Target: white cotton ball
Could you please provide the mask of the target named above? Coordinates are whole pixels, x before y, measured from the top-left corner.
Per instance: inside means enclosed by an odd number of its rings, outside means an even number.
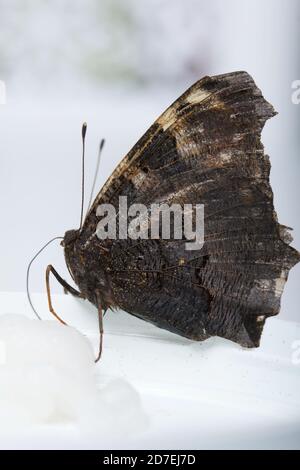
[[[122,379],[116,379],[99,389],[97,397],[91,403],[90,413],[82,414],[82,424],[88,427],[92,421],[93,428],[97,428],[105,426],[106,433],[113,432],[113,436],[121,436],[125,433],[133,432],[144,428],[148,423],[148,419],[143,413],[139,394],[136,391],[129,383]],[[86,421],[87,417],[90,421]]]
[[[94,353],[87,338],[73,328],[49,321],[30,320],[21,315],[9,314],[0,316],[0,432],[17,429],[19,425],[26,426],[40,424],[46,425],[71,423],[77,425],[81,431],[89,433],[96,430],[105,433],[110,429],[118,431],[135,422],[136,427],[145,422],[138,393],[123,380],[114,380],[98,390],[95,375]]]
[[[75,373],[83,367],[91,368],[93,363],[93,353],[90,344],[86,338],[73,328],[51,321],[46,321],[30,320],[20,315],[12,314],[7,314],[0,317],[1,326],[0,337],[6,349],[6,361],[7,365],[31,363],[29,364],[49,362],[54,365],[58,365],[70,369]]]

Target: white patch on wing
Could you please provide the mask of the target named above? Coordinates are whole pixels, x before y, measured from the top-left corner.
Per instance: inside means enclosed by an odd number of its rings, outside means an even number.
[[[147,176],[144,172],[140,171],[138,173],[130,177],[131,181],[136,188],[142,187],[141,186],[147,177]]]
[[[167,130],[170,126],[174,124],[177,118],[177,113],[176,106],[174,105],[169,108],[159,117],[157,121],[161,126],[164,129],[162,130]]]
[[[232,140],[233,140],[234,143],[241,141],[243,139],[244,135],[243,133],[238,133],[234,135]]]
[[[198,89],[196,88],[186,97],[185,101],[190,104],[195,104],[200,103],[211,96],[211,93],[206,90],[199,88]]]
[[[265,316],[263,315],[261,315],[257,317],[256,321],[259,323],[264,321],[265,320]]]
[[[257,285],[258,289],[263,290],[271,290],[272,288],[272,280],[262,279],[257,281]]]
[[[231,161],[232,157],[232,153],[230,152],[229,152],[224,151],[220,152],[219,156],[221,159],[221,161],[225,163]]]
[[[275,287],[274,292],[275,290],[275,295],[276,297],[280,297],[282,294],[283,290],[286,280],[286,275],[285,270],[282,270],[281,275],[280,277],[275,280]]]

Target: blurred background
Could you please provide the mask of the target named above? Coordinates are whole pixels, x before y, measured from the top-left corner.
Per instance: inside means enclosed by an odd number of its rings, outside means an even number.
[[[87,201],[93,177],[99,140],[105,136],[106,142],[97,185],[98,190],[121,159],[164,109],[193,83],[204,75],[247,70],[280,114],[268,122],[263,133],[263,141],[272,163],[271,182],[275,195],[275,206],[281,223],[294,228],[294,245],[300,250],[299,185],[299,143],[300,106],[292,103],[292,82],[300,79],[299,39],[300,2],[295,0],[53,0],[0,0],[0,78],[6,89],[6,103],[0,105],[0,207],[1,211],[0,286],[2,291],[24,291],[26,267],[33,254],[51,237],[64,234],[67,229],[77,228],[80,216],[81,184],[81,123],[88,121],[86,173]],[[57,242],[41,255],[33,267],[31,277],[32,292],[44,292],[44,272],[47,264],[52,263],[62,275],[69,279],[64,263],[62,249]],[[282,319],[299,320],[299,289],[300,265],[292,270],[283,298]],[[62,291],[53,281],[53,291]]]

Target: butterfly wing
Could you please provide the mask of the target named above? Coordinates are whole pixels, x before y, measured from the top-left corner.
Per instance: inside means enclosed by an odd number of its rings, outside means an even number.
[[[299,259],[299,255],[288,243],[287,231],[278,223],[273,204],[273,195],[269,180],[270,164],[260,139],[265,121],[276,114],[272,106],[266,101],[250,76],[244,71],[229,74],[203,78],[189,89],[162,114],[122,161],[97,196],[87,216],[82,234],[85,244],[95,252],[100,248],[108,251],[100,259],[109,275],[109,282],[114,304],[157,325],[193,339],[204,339],[212,335],[219,335],[249,347],[258,346],[266,318],[279,312],[281,295],[290,269]],[[95,213],[99,204],[109,203],[118,208],[119,196],[127,196],[129,204],[142,203],[148,206],[152,203],[204,204],[204,217],[205,243],[201,250],[186,251],[185,240],[98,240],[95,234],[98,219]]]

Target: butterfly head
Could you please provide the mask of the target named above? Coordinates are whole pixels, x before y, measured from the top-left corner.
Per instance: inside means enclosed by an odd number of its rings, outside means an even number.
[[[111,286],[110,276],[105,266],[109,253],[100,249],[98,243],[95,244],[91,243],[86,246],[82,241],[81,234],[81,230],[68,230],[65,234],[61,244],[63,246],[65,259],[68,270],[72,278],[85,298],[89,299],[92,303],[97,304],[97,299],[94,293],[99,292],[101,299],[103,309],[105,310],[114,304]]]
[[[78,230],[70,230],[66,231],[63,239],[61,243],[61,247],[62,246],[65,248],[69,246],[69,245],[73,245],[77,238],[78,238],[80,231]]]
[[[86,253],[82,244],[80,241],[80,230],[67,230],[60,245],[64,247],[64,255],[67,267],[70,274],[73,280],[79,288],[80,291],[85,294],[86,297],[89,298],[89,290],[90,279],[88,265],[88,257],[86,257]]]
[[[64,249],[64,253],[67,266],[72,278],[73,278],[74,281],[74,274],[79,271],[78,270],[80,264],[76,262],[76,250],[75,246],[79,236],[80,231],[78,230],[69,230],[65,232],[65,234],[63,240],[61,241],[61,245]]]

